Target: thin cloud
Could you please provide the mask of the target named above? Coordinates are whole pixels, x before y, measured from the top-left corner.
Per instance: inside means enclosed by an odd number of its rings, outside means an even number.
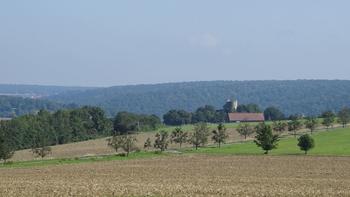
[[[206,48],[217,48],[220,43],[220,41],[218,37],[210,33],[205,33],[205,34],[194,36],[189,39],[189,42],[191,45]]]

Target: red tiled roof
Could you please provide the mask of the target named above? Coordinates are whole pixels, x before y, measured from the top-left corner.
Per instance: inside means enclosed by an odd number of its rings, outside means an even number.
[[[236,121],[243,122],[260,122],[265,121],[264,114],[262,113],[229,113],[228,115],[229,121],[234,122],[238,122]]]

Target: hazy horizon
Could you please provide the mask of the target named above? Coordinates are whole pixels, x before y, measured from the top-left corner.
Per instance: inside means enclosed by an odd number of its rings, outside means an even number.
[[[348,80],[349,66],[350,39],[349,2],[344,0],[333,2],[321,0],[283,2],[276,0],[260,1],[256,0],[242,1],[232,1],[226,0],[218,2],[205,0],[183,1],[137,1],[118,2],[110,0],[101,2],[86,0],[50,2],[42,0],[26,1],[15,0],[0,3],[0,67],[1,71],[0,84],[22,84],[95,87],[182,82],[228,80],[273,80],[326,79]]]

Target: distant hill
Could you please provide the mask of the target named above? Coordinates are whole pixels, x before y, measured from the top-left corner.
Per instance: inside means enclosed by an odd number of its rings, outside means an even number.
[[[338,110],[344,106],[350,106],[350,81],[338,80],[296,80],[292,81],[223,81],[170,83],[151,85],[117,86],[115,87],[83,90],[76,92],[72,91],[48,97],[52,100],[67,103],[76,103],[82,105],[96,105],[101,107],[107,111],[110,115],[114,115],[119,111],[128,111],[137,113],[154,114],[161,116],[171,109],[182,109],[192,111],[201,106],[208,104],[221,109],[227,99],[233,98],[237,98],[241,104],[251,103],[255,103],[264,108],[271,106],[279,107],[282,111],[288,115],[298,113],[309,115],[319,114],[325,110]]]
[[[76,107],[76,106],[72,104],[68,105],[64,104],[60,104],[56,102],[42,99],[35,99],[19,97],[9,96],[0,96],[0,117],[9,117],[18,116],[31,113],[34,113],[42,109],[44,109],[50,111],[55,111],[62,108],[72,108]]]
[[[66,93],[72,91],[82,91],[90,89],[94,89],[93,88],[85,87],[72,87],[56,86],[52,86],[32,85],[18,85],[4,84],[0,84],[0,95],[7,96],[31,97],[36,98],[51,96],[59,94]]]

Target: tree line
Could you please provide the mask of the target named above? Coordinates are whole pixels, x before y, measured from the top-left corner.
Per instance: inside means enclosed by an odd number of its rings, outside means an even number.
[[[225,143],[229,136],[223,123],[218,124],[217,128],[211,131],[207,123],[202,122],[200,123],[196,123],[193,132],[184,132],[181,127],[177,127],[170,133],[163,130],[155,134],[154,142],[148,137],[144,143],[144,149],[148,150],[153,147],[156,151],[157,154],[167,150],[170,143],[174,143],[179,145],[179,149],[184,144],[191,144],[196,151],[200,147],[205,147],[208,143],[210,138],[217,146],[219,148]],[[264,154],[268,154],[272,150],[277,148],[280,137],[279,133],[275,131],[274,127],[265,123],[261,123],[255,126],[244,123],[245,124],[240,124],[237,130],[240,134],[245,136],[255,133],[254,143],[264,151]],[[119,155],[127,156],[134,151],[141,151],[136,145],[137,140],[135,135],[125,134],[123,135],[115,135],[108,139],[108,145],[117,152],[121,148],[126,154],[122,153]],[[297,146],[306,154],[311,149],[315,147],[315,143],[312,137],[307,134],[299,136]]]
[[[242,113],[242,112],[255,113],[262,113],[263,111],[266,120],[282,120],[286,119],[285,115],[281,111],[281,110],[276,107],[271,106],[262,111],[258,105],[253,103],[249,104],[244,104],[238,105],[237,109],[234,109],[233,102],[227,102],[223,107],[223,108],[218,110],[214,107],[209,105],[204,106],[199,108],[193,112],[188,112],[184,110],[171,110],[167,112],[167,113],[163,115],[164,124],[168,125],[177,126],[187,124],[194,124],[200,122],[216,123],[225,122],[229,122],[228,118],[227,113],[237,112]]]
[[[6,160],[12,157],[14,151],[24,149],[30,149],[35,155],[43,158],[51,152],[50,146],[93,139],[110,136],[117,133],[122,134],[131,131],[137,131],[154,130],[161,124],[161,120],[157,117],[153,115],[142,115],[125,112],[120,112],[112,119],[108,118],[102,108],[86,106],[81,108],[59,110],[55,112],[50,112],[45,110],[41,110],[35,114],[30,114],[18,117],[8,121],[0,121],[0,160]]]

